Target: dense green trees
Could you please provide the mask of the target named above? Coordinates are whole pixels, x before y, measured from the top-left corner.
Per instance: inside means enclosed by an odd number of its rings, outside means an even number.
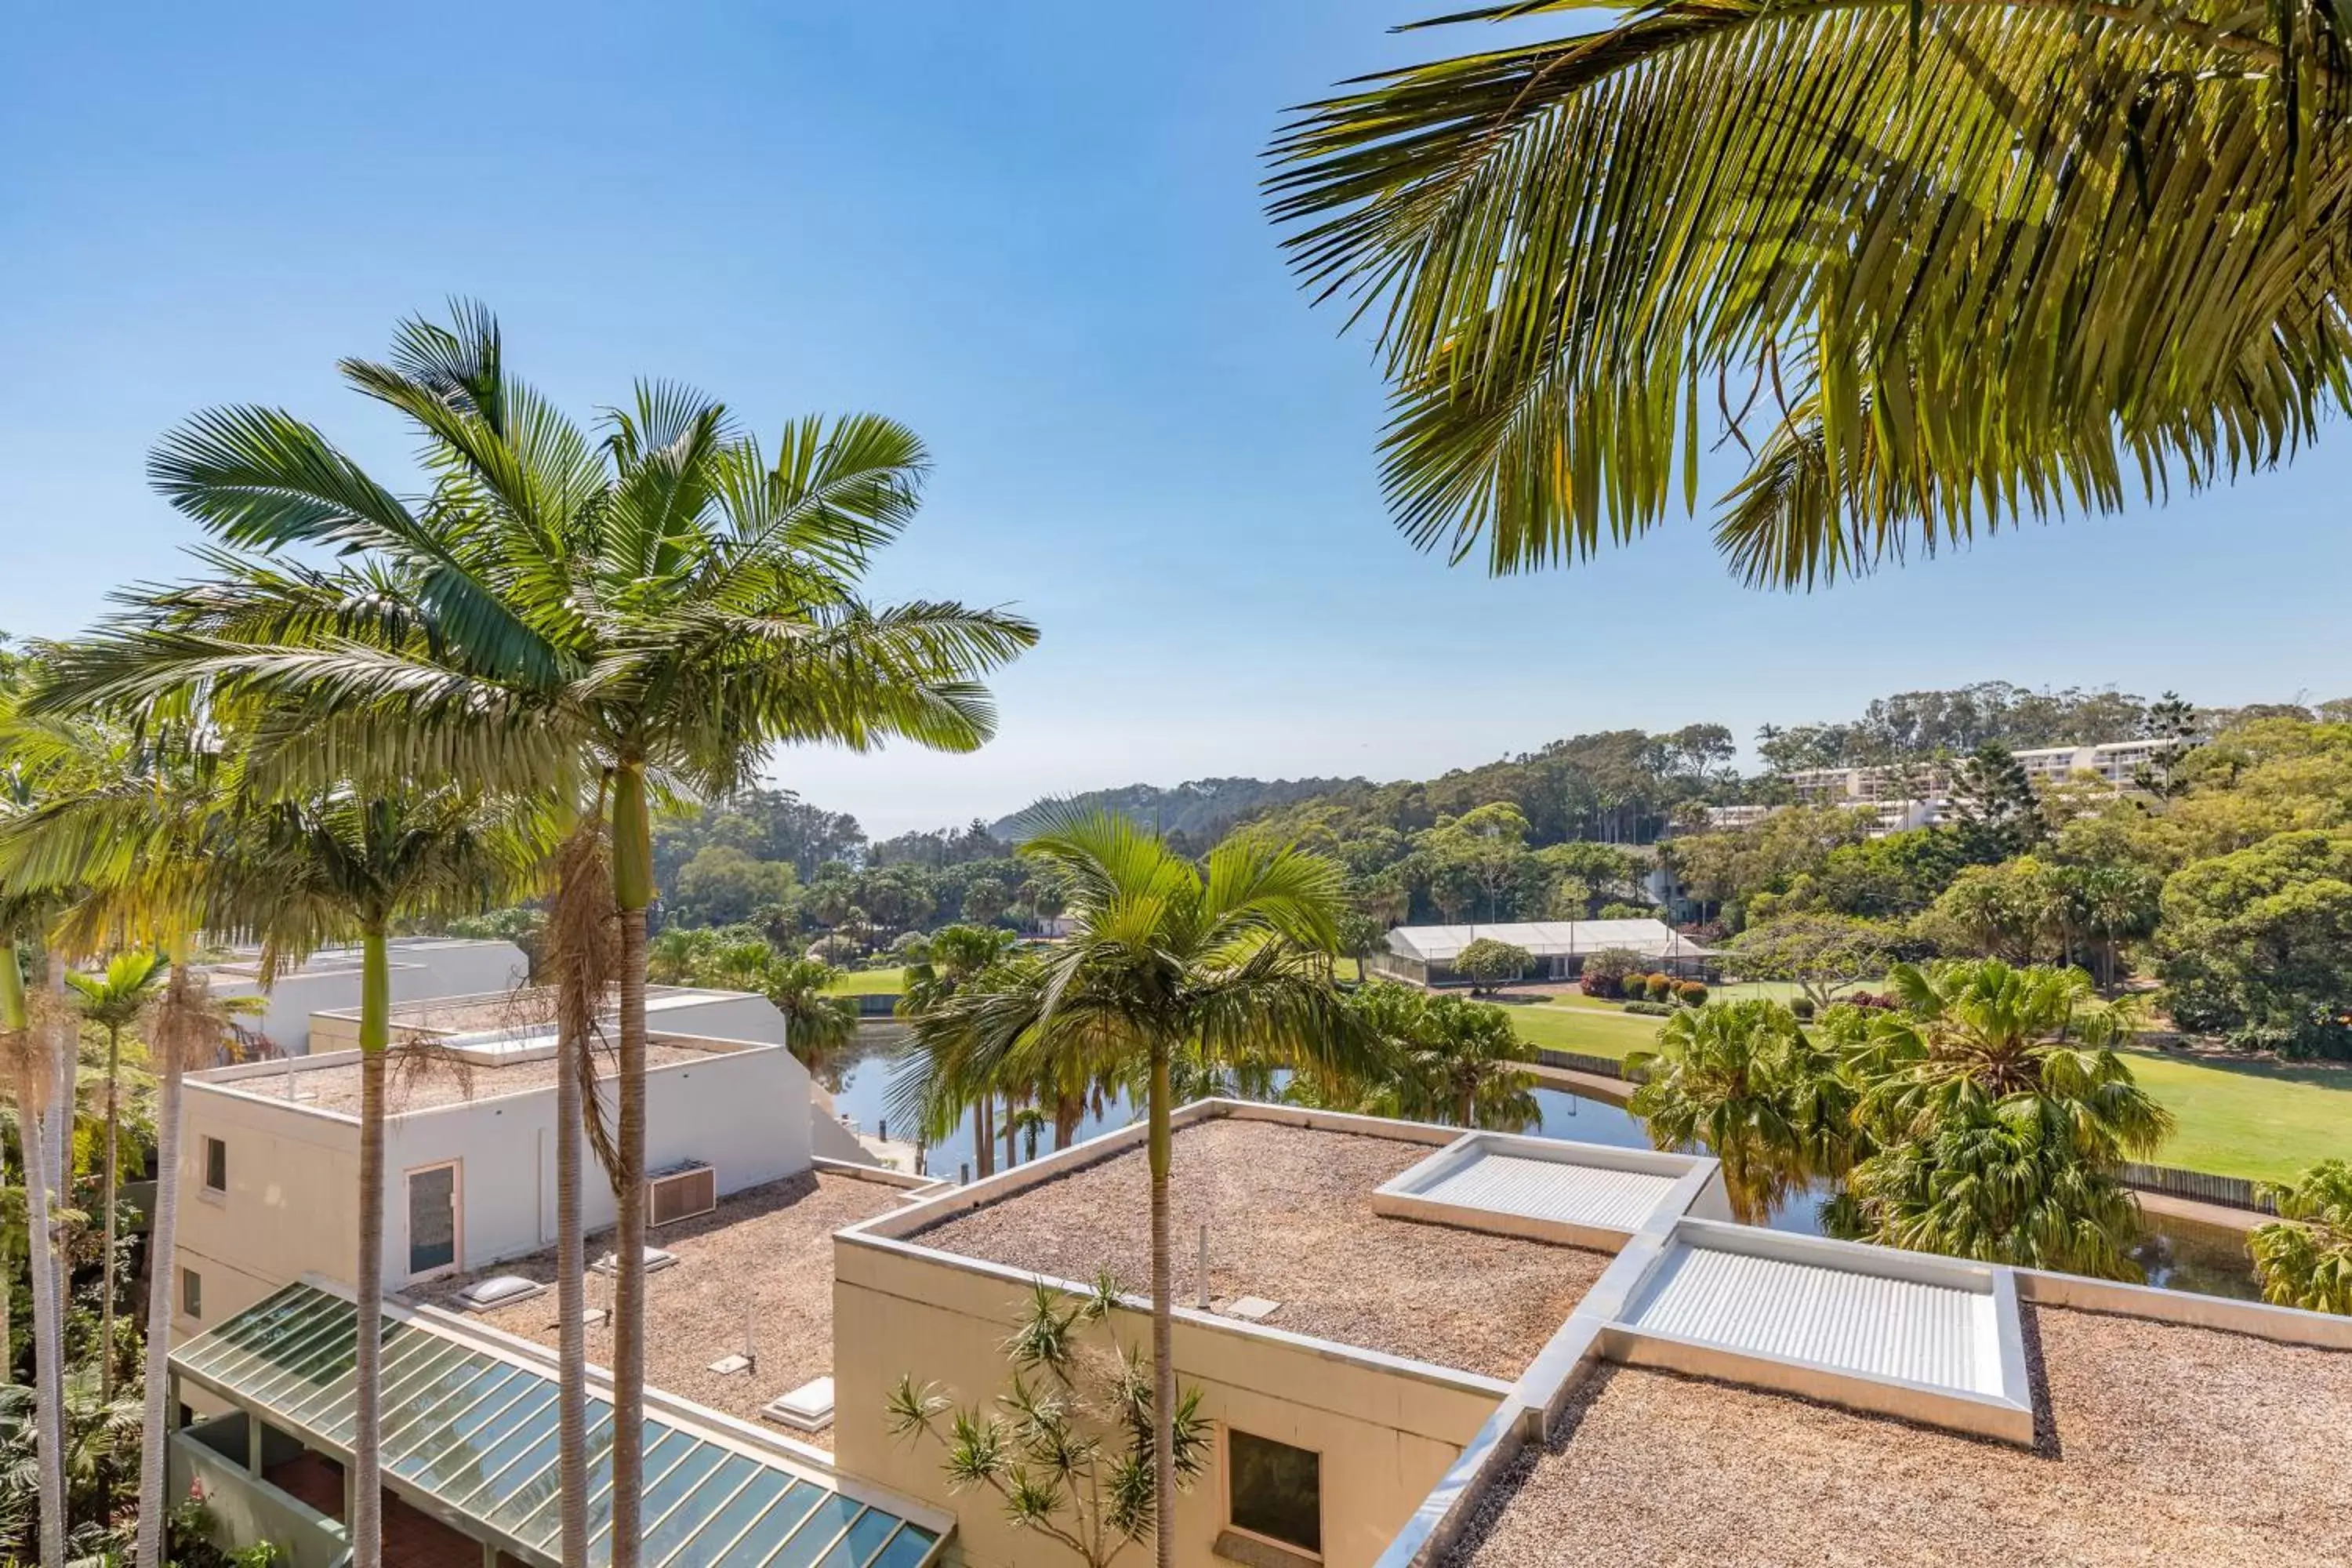
[[[1454,961],[1454,973],[1470,982],[1474,995],[1493,991],[1508,982],[1527,976],[1534,967],[1534,959],[1525,948],[1492,938],[1479,938],[1465,945]]]
[[[2352,1011],[2352,831],[2282,833],[2249,848],[2189,864],[2166,881],[2162,893],[2161,967],[2176,1020],[2190,1026],[2232,1030],[2248,1041],[2300,1052],[2344,1054],[2352,1044],[2345,1019]]]

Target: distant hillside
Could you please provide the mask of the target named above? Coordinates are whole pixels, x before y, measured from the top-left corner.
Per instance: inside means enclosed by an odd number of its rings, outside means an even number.
[[[1181,833],[1198,839],[1213,840],[1239,820],[1301,800],[1366,784],[1362,779],[1322,778],[1267,781],[1252,778],[1217,778],[1186,782],[1169,788],[1143,784],[1083,793],[1056,803],[1040,801],[990,826],[992,835],[1004,839],[1016,837],[1026,813],[1046,804],[1068,804],[1118,812],[1169,834]]]

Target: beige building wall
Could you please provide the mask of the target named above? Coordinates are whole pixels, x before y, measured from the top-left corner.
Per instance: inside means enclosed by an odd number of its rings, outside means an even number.
[[[1332,1568],[1368,1568],[1502,1401],[1508,1386],[1494,1380],[1409,1366],[1365,1352],[1185,1313],[1175,1323],[1175,1350],[1180,1384],[1201,1390],[1202,1411],[1216,1432],[1210,1468],[1176,1504],[1177,1562],[1190,1568],[1219,1568],[1230,1561],[1212,1553],[1225,1523],[1224,1433],[1229,1426],[1320,1454],[1324,1562]],[[885,1398],[902,1375],[938,1385],[960,1404],[987,1404],[1006,1385],[1009,1372],[1001,1346],[1026,1303],[1024,1279],[1006,1269],[881,1241],[850,1237],[836,1240],[835,1310],[835,1457],[843,1470],[957,1512],[962,1557],[977,1568],[1005,1568],[1055,1560],[1060,1550],[1007,1524],[992,1495],[950,1491],[935,1442],[913,1447],[889,1435]],[[1123,1342],[1149,1345],[1149,1316],[1123,1311],[1114,1325]]]

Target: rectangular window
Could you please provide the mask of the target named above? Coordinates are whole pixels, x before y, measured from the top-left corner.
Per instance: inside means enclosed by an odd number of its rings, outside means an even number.
[[[208,1136],[203,1139],[204,1162],[204,1184],[205,1190],[226,1194],[228,1185],[226,1145],[223,1140]]]
[[[1227,1435],[1229,1519],[1233,1528],[1319,1556],[1321,1551],[1319,1454],[1230,1428]]]
[[[194,1270],[184,1268],[181,1271],[181,1304],[183,1315],[192,1319],[202,1318],[202,1277]]]

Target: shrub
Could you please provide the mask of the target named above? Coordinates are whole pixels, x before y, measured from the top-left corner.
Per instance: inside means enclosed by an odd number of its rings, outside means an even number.
[[[1643,1001],[1628,1001],[1622,1005],[1622,1010],[1625,1013],[1654,1016],[1669,1016],[1679,1010],[1675,1005],[1664,1003]]]
[[[1839,1003],[1867,1011],[1889,1012],[1898,1010],[1901,1005],[1895,997],[1885,994],[1864,991],[1856,991],[1836,998]]]
[[[1661,973],[1654,973],[1647,977],[1644,987],[1649,1000],[1655,1002],[1670,1001],[1674,995],[1675,983],[1672,977]]]
[[[1525,975],[1534,965],[1533,957],[1526,949],[1490,938],[1480,938],[1467,944],[1454,962],[1455,973],[1470,982],[1473,994],[1493,990],[1500,984]]]
[[[1793,1016],[1801,1021],[1811,1021],[1815,1016],[1815,1005],[1810,997],[1799,996],[1792,999],[1790,1005]]]
[[[1683,981],[1675,988],[1675,995],[1682,1005],[1694,1007],[1704,1005],[1708,998],[1709,993],[1707,985],[1696,981]]]
[[[1618,998],[1622,993],[1622,978],[1618,976],[1588,973],[1580,976],[1579,985],[1582,994],[1592,997],[1612,999]]]
[[[1585,960],[1580,973],[1607,982],[1616,988],[1601,991],[1594,994],[1613,996],[1621,994],[1630,981],[1643,973],[1641,956],[1628,949],[1613,948],[1597,952]]]

